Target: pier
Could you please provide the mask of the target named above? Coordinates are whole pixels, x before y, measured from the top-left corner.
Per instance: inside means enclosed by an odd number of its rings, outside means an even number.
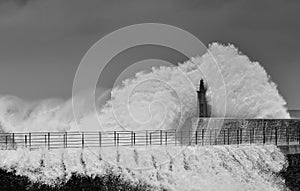
[[[210,129],[205,126],[209,119],[199,119],[193,124],[193,128],[186,130],[182,129],[156,130],[126,131],[110,131],[88,132],[40,132],[0,133],[0,149],[5,150],[24,148],[31,150],[44,149],[52,150],[56,149],[79,148],[123,147],[130,147],[141,146],[148,147],[156,145],[161,146],[166,146],[170,145],[177,146],[197,146],[230,145],[258,145],[271,144],[276,145],[286,154],[293,154],[300,153],[300,121],[294,120],[281,120],[245,119],[241,120],[225,119],[221,128]]]

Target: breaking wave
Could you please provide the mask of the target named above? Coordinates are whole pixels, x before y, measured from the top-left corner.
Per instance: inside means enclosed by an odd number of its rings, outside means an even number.
[[[71,99],[67,101],[52,99],[29,103],[13,96],[1,96],[0,101],[0,120],[3,131],[58,131],[79,130],[116,130],[129,129],[133,130],[148,129],[163,129],[180,128],[185,125],[190,118],[197,116],[197,109],[196,88],[201,78],[209,82],[208,87],[208,100],[212,117],[221,117],[222,100],[226,100],[226,112],[225,117],[242,118],[290,118],[286,108],[286,102],[278,92],[276,84],[270,80],[270,77],[262,66],[257,62],[251,62],[248,57],[240,52],[232,45],[221,45],[213,42],[209,47],[207,53],[200,57],[191,58],[190,60],[172,67],[153,67],[150,73],[138,72],[133,78],[125,80],[122,85],[115,87],[111,90],[98,89],[96,105],[98,113],[93,113],[86,103],[88,98],[84,94],[78,95],[74,98],[82,106],[77,124],[74,120]],[[212,84],[213,79],[217,78],[212,62],[217,62],[226,87],[216,84]],[[94,119],[97,114],[100,121]],[[227,92],[224,96],[224,87]],[[214,92],[209,88],[213,86]]]
[[[91,149],[80,150],[30,151],[26,150],[10,151],[5,151],[0,153],[1,159],[0,168],[4,169],[9,172],[14,172],[18,175],[29,177],[31,181],[58,187],[63,186],[73,175],[96,178],[97,176],[105,178],[107,172],[110,171],[125,182],[129,182],[134,185],[143,184],[150,186],[154,190],[203,190],[207,191],[220,190],[237,191],[241,190],[262,191],[268,191],[285,190],[284,181],[278,174],[286,165],[286,161],[284,156],[276,146],[256,146],[222,146],[200,147],[188,147],[182,153],[180,147],[151,147],[146,150],[137,148],[114,148],[89,150]],[[179,154],[175,157],[170,157],[175,153]],[[116,165],[106,162],[107,160],[116,164]]]
[[[72,99],[66,101],[55,99],[44,100],[37,102],[28,102],[13,96],[0,96],[0,120],[1,130],[7,132],[43,131],[98,130],[114,130],[169,129],[180,128],[191,125],[190,119],[197,116],[198,109],[196,95],[196,88],[201,78],[208,82],[208,103],[212,117],[222,117],[222,107],[226,108],[225,117],[242,118],[290,118],[284,99],[280,96],[275,83],[272,82],[263,67],[257,62],[252,62],[232,45],[227,46],[214,43],[209,46],[209,52],[200,57],[192,58],[188,61],[177,66],[169,67],[164,66],[152,68],[152,72],[138,72],[134,78],[125,80],[122,85],[115,87],[111,90],[97,89],[95,102],[98,113],[94,113],[93,109],[88,106],[91,99],[83,93],[73,98],[81,108],[77,114],[78,118],[75,123],[72,107]],[[20,150],[4,151],[0,153],[0,168],[18,175],[29,177],[31,181],[54,186],[65,184],[74,174],[92,177],[100,176],[105,178],[105,173],[109,171],[126,182],[149,185],[155,190],[242,190],[285,190],[284,182],[277,173],[286,166],[285,157],[276,146],[232,146],[190,147],[185,148],[168,146],[164,147],[130,148],[110,148],[75,150],[70,149],[49,151],[45,150],[31,151],[24,149]],[[217,62],[224,81],[225,87],[213,82],[217,74],[212,66],[212,62]],[[222,105],[225,98],[226,106]]]

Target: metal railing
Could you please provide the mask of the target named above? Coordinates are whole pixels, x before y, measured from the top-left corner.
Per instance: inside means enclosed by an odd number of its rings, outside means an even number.
[[[273,121],[269,121],[269,123],[258,121],[255,125],[241,126],[231,124],[229,128],[225,126],[219,130],[197,129],[193,131],[163,130],[123,131],[88,132],[40,132],[18,133],[0,133],[0,149],[7,149],[28,148],[32,150],[43,148],[49,149],[74,148],[101,147],[137,146],[166,145],[184,146],[187,145],[215,145],[248,144],[272,144],[279,145],[300,144],[300,122],[289,122],[283,121],[280,123]]]

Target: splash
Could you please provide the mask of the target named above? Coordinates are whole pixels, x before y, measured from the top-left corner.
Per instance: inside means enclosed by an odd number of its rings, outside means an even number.
[[[222,84],[208,84],[208,102],[211,108],[212,117],[221,117],[222,113],[221,111],[223,99],[226,99],[226,113],[225,117],[234,118],[280,118],[282,119],[290,117],[285,107],[286,103],[279,93],[275,83],[273,83],[263,67],[257,62],[251,62],[247,56],[243,55],[232,45],[225,46],[214,43],[209,47],[209,52],[201,57],[192,58],[188,61],[175,67],[167,67],[153,68],[151,73],[137,73],[135,78],[124,81],[122,87],[117,87],[112,90],[112,98],[101,111],[99,117],[100,123],[104,129],[115,130],[126,129],[130,130],[153,129],[174,129],[189,125],[189,119],[197,116],[197,112],[198,106],[196,96],[196,88],[201,78],[205,78],[209,82],[214,83],[214,79],[218,78],[216,71],[219,68],[212,68],[213,62],[217,62],[223,77],[227,94],[224,96]],[[93,116],[87,116],[81,120],[83,129],[87,126],[97,126],[98,121],[91,123]],[[209,88],[214,86],[214,92]]]
[[[200,57],[192,58],[188,61],[173,67],[154,67],[149,73],[138,72],[134,78],[125,80],[122,85],[116,87],[111,90],[111,99],[106,102],[109,90],[97,95],[96,105],[99,112],[93,114],[91,108],[87,108],[85,103],[87,99],[83,94],[73,98],[80,103],[82,109],[76,124],[73,118],[72,102],[52,99],[31,103],[26,102],[13,96],[4,96],[0,98],[0,120],[3,131],[53,131],[82,130],[119,130],[128,129],[132,130],[149,129],[163,129],[180,128],[188,124],[189,119],[197,116],[197,109],[196,88],[201,78],[211,83],[207,87],[214,87],[214,91],[208,88],[208,102],[210,106],[212,117],[221,117],[222,99],[226,99],[226,117],[239,118],[290,118],[285,106],[286,102],[279,93],[275,84],[270,79],[264,68],[257,62],[251,62],[247,56],[242,54],[232,45],[221,45],[213,42],[209,47],[209,52]],[[213,83],[216,76],[216,68],[212,67],[212,62],[217,62],[226,86],[226,95],[223,94],[224,90],[222,86]],[[95,114],[100,120],[95,120]],[[104,92],[100,88],[99,92]]]
[[[133,184],[137,184],[146,183],[156,190],[203,190],[207,191],[220,190],[243,190],[262,191],[285,190],[284,182],[278,174],[286,165],[286,161],[283,155],[276,146],[253,146],[236,147],[232,146],[200,147],[188,147],[182,153],[180,147],[152,147],[145,150],[137,148],[112,148],[101,150],[80,150],[30,151],[26,150],[12,151],[5,151],[0,153],[0,168],[10,171],[14,171],[18,175],[29,177],[31,181],[56,186],[64,183],[70,179],[73,174],[92,177],[100,176],[105,177],[107,169],[111,169],[119,177]],[[178,153],[175,157],[171,157],[174,153]],[[112,162],[118,165],[110,164]]]

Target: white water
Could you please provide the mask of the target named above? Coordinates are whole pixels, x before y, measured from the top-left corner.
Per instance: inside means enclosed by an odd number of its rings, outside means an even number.
[[[215,147],[187,148],[181,153],[181,147],[170,147],[150,148],[135,151],[131,148],[102,150],[101,154],[105,161],[119,161],[118,166],[133,168],[151,168],[147,171],[138,171],[134,174],[122,171],[124,177],[134,183],[139,179],[158,188],[162,187],[171,190],[267,190],[283,190],[281,179],[274,174],[282,169],[286,162],[282,153],[274,146],[243,146],[239,147],[229,146],[223,147]],[[214,61],[210,54],[206,54],[201,57],[196,57],[176,67],[169,67],[153,68],[152,72],[146,74],[138,73],[135,78],[125,81],[123,86],[114,88],[111,93],[112,99],[105,104],[105,100],[109,95],[109,91],[104,91],[97,99],[97,107],[101,107],[99,116],[100,122],[93,120],[96,113],[91,113],[91,109],[86,107],[86,97],[82,95],[75,96],[75,101],[80,102],[81,108],[79,124],[79,130],[99,130],[101,124],[101,129],[112,130],[129,129],[133,130],[144,129],[162,129],[178,128],[189,125],[188,119],[197,115],[196,86],[203,75],[209,82],[218,76],[210,64]],[[227,96],[222,95],[222,87],[217,88],[213,95],[208,90],[208,99],[213,117],[219,117],[222,99],[226,97],[226,117],[247,118],[286,118],[290,117],[285,107],[286,103],[279,93],[276,86],[259,63],[250,61],[247,56],[243,55],[232,45],[225,46],[214,43],[209,48],[210,52],[218,62],[226,86]],[[99,150],[92,150],[35,151],[21,150],[16,151],[1,151],[0,156],[0,167],[9,170],[16,169],[17,174],[28,176],[33,180],[40,181],[51,184],[57,183],[56,177],[67,178],[73,173],[92,175],[103,173],[109,165],[103,161],[99,161]],[[29,103],[13,96],[1,96],[0,101],[0,120],[3,131],[46,131],[77,130],[73,117],[71,100],[66,101],[53,99]],[[80,162],[81,151],[87,164],[85,170]],[[45,158],[45,167],[40,167],[40,158]],[[61,168],[62,160],[66,167],[66,172]],[[160,164],[164,162],[167,164],[156,167],[153,163]],[[177,156],[171,160],[170,156]],[[119,174],[117,167],[113,166]]]
[[[196,87],[202,77],[210,81],[217,78],[215,68],[211,67],[214,60],[208,53],[201,57],[197,57],[175,67],[167,67],[153,68],[152,72],[148,73],[137,73],[135,77],[124,82],[122,86],[114,88],[111,92],[111,99],[104,105],[106,99],[110,91],[99,90],[100,94],[97,98],[97,105],[100,112],[99,117],[100,123],[93,118],[96,114],[91,112],[91,108],[87,108],[85,103],[87,98],[83,95],[79,95],[75,97],[75,101],[80,103],[81,107],[81,112],[78,127],[74,124],[71,100],[66,101],[51,99],[33,103],[29,103],[13,96],[2,96],[0,99],[0,120],[3,131],[32,131],[77,130],[113,130],[128,129],[132,130],[147,129],[166,129],[182,127],[186,124],[187,119],[197,115],[197,110]],[[251,62],[247,56],[243,55],[232,45],[225,46],[214,43],[209,48],[210,53],[214,56],[220,68],[226,86],[227,96],[223,95],[223,89],[216,84],[212,84],[215,88],[214,95],[209,89],[208,94],[208,99],[213,117],[220,117],[221,113],[220,110],[222,101],[225,97],[227,103],[226,110],[226,117],[247,118],[288,118],[290,117],[285,106],[286,103],[277,90],[276,84],[272,82],[263,67],[257,62]]]
[[[210,191],[214,190],[235,191],[244,190],[271,191],[284,190],[284,181],[276,174],[287,164],[283,154],[274,146],[242,146],[238,147],[232,146],[216,146],[214,147],[189,147],[184,149],[180,147],[152,147],[147,149],[135,148],[112,148],[101,150],[80,150],[30,151],[26,150],[10,151],[4,151],[0,153],[0,167],[9,170],[7,171],[15,170],[18,175],[28,176],[33,181],[37,181],[52,185],[56,185],[69,179],[72,173],[91,176],[91,177],[104,174],[107,168],[112,167],[114,172],[121,175],[125,180],[129,180],[133,185],[139,181],[147,183],[157,189],[162,188],[181,191],[188,190]],[[44,161],[44,167],[39,164],[42,158]],[[80,162],[80,158],[84,160],[85,166]],[[106,163],[109,161],[114,164]],[[176,156],[172,158],[169,156]]]

